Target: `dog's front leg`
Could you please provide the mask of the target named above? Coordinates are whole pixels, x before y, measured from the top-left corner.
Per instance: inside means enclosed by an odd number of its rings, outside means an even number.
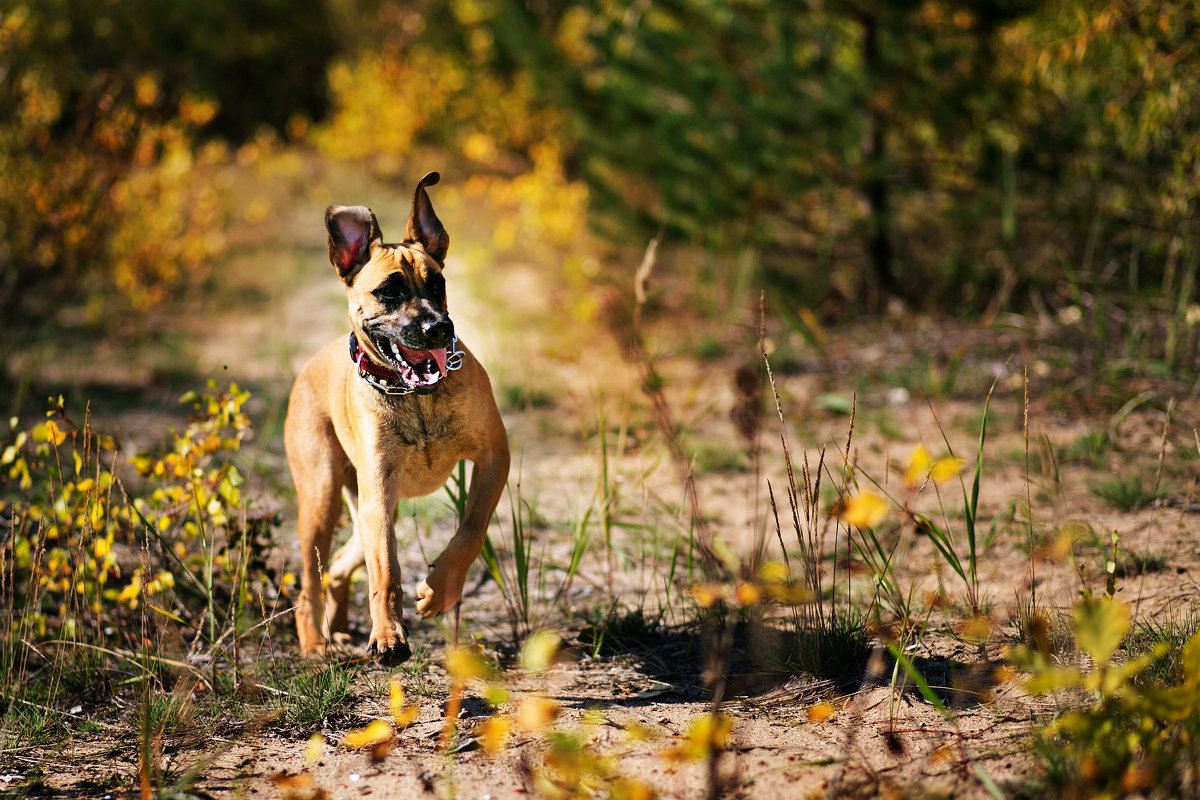
[[[396,504],[395,492],[387,485],[382,469],[359,471],[359,494],[358,525],[368,577],[369,607],[372,624],[367,650],[368,654],[377,658],[384,666],[391,666],[404,662],[411,654],[403,621],[403,592],[393,524],[393,515]]]
[[[417,585],[416,611],[426,618],[453,608],[460,598],[468,570],[481,552],[489,523],[506,484],[510,459],[506,441],[475,462],[466,503],[464,520],[444,550],[432,563],[429,575]]]

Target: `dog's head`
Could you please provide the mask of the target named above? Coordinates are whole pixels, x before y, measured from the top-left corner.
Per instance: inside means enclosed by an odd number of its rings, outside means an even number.
[[[454,326],[448,314],[443,267],[450,239],[434,211],[425,188],[440,181],[438,172],[431,172],[419,181],[414,193],[412,209],[402,243],[385,245],[375,216],[367,206],[329,206],[326,211],[329,259],[346,285],[351,323],[360,346],[370,359],[397,372],[416,392],[432,392],[446,373],[446,350],[454,338]]]

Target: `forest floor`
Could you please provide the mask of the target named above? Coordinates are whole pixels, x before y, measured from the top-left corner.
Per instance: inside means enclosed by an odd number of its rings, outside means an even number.
[[[1200,565],[1196,386],[1173,376],[1096,366],[1117,351],[1073,319],[1034,314],[963,323],[895,313],[838,325],[809,338],[768,317],[764,333],[781,415],[761,365],[756,298],[713,287],[718,302],[750,309],[735,322],[674,304],[673,282],[692,280],[685,266],[666,264],[651,279],[638,359],[613,335],[602,292],[582,303],[545,255],[512,250],[492,255],[485,216],[450,188],[430,192],[451,238],[447,291],[457,329],[490,373],[514,451],[512,478],[490,533],[505,568],[513,571],[514,516],[531,544],[530,611],[513,613],[514,591],[474,568],[458,621],[408,619],[416,656],[397,671],[347,656],[353,678],[345,701],[319,721],[290,725],[272,717],[193,720],[163,734],[164,769],[188,776],[186,790],[201,797],[450,797],[493,800],[555,791],[547,783],[545,731],[516,732],[496,754],[481,748],[487,682],[469,683],[452,752],[440,746],[452,683],[443,663],[447,641],[473,642],[500,667],[511,707],[526,694],[550,698],[558,709],[553,729],[580,735],[579,752],[604,758],[581,770],[599,785],[628,776],[671,798],[869,796],[972,797],[1039,794],[1033,735],[1068,699],[1031,696],[1000,670],[1030,608],[1042,611],[1060,634],[1081,591],[1103,593],[1117,531],[1117,592],[1139,622],[1184,619],[1195,613]],[[261,502],[285,515],[272,556],[284,569],[295,569],[294,511],[279,433],[289,382],[308,354],[347,329],[339,282],[326,260],[321,214],[325,202],[372,204],[387,238],[404,229],[408,193],[331,197],[315,188],[239,234],[209,293],[184,314],[167,351],[130,365],[129,384],[146,383],[183,356],[194,374],[251,385],[258,439],[245,445]],[[849,479],[942,522],[965,551],[964,496],[979,470],[977,607],[986,623],[972,628],[968,586],[894,506],[879,530],[898,592],[884,619],[903,606],[913,622],[904,651],[947,709],[938,709],[890,657],[866,656],[889,628],[877,629],[862,654],[822,675],[806,674],[788,660],[805,627],[792,610],[731,614],[726,712],[732,733],[716,764],[677,756],[711,708],[711,630],[689,588],[704,579],[694,537],[708,537],[739,560],[760,549],[767,559],[800,563],[806,536],[820,539],[826,614],[866,615],[877,581],[848,549],[846,528],[827,514]],[[128,735],[100,733],[71,740],[41,763],[45,791],[82,796],[136,770],[138,747]],[[453,512],[440,496],[403,506],[398,530],[407,586],[454,530]],[[372,754],[342,745],[347,733],[389,716],[387,686],[394,673],[419,711],[388,752]],[[963,459],[961,478],[912,496],[901,477],[917,446]],[[520,669],[515,632],[555,628],[567,644],[563,658],[543,676]],[[797,473],[823,474],[815,527],[793,524],[782,435]],[[288,616],[242,646],[249,663],[297,659]],[[150,438],[176,415],[164,400],[121,410],[115,418],[127,436]],[[761,426],[747,438],[731,414],[748,393],[735,378],[748,367],[760,379]],[[93,385],[113,380],[114,352],[52,367]],[[577,575],[566,568],[581,525],[591,534]],[[354,631],[365,640],[365,581],[357,582]],[[686,463],[665,444],[663,406],[674,424]],[[701,525],[692,524],[684,475],[693,473]],[[656,408],[642,387],[652,366],[665,403]],[[985,410],[988,428],[981,463],[976,457]],[[128,783],[108,796],[136,796]]]

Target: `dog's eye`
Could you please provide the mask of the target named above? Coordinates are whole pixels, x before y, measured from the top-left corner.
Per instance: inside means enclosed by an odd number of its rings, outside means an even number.
[[[431,271],[426,281],[426,285],[431,296],[435,299],[441,301],[445,296],[445,279],[440,273]]]
[[[407,299],[408,292],[406,284],[402,275],[394,274],[377,287],[372,293],[375,297],[381,301],[388,301],[392,302],[401,301]]]

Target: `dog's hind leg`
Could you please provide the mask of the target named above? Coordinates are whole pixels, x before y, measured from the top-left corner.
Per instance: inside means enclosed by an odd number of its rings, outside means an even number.
[[[325,612],[326,634],[332,641],[343,642],[347,636],[349,628],[348,619],[349,595],[352,573],[365,564],[365,556],[358,524],[356,475],[349,470],[342,493],[351,519],[352,527],[350,538],[333,556],[328,570],[329,578],[329,594]]]
[[[298,637],[302,652],[313,654],[326,644],[321,625],[324,619],[322,574],[328,569],[333,533],[340,520],[342,506],[341,489],[347,459],[334,432],[331,421],[312,400],[311,396],[298,384],[292,395],[288,416],[285,422],[285,448],[296,489],[299,509],[298,528],[301,562],[301,590],[295,613]]]

